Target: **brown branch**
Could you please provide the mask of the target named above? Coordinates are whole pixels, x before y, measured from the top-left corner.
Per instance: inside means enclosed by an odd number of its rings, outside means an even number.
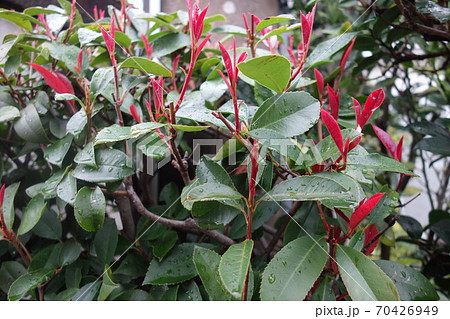
[[[141,201],[139,197],[136,193],[132,185],[129,184],[125,186],[130,197],[131,204],[135,207],[139,214],[154,221],[168,226],[174,228],[187,232],[198,234],[204,234],[212,239],[213,239],[225,246],[230,246],[235,243],[232,239],[216,231],[202,229],[202,228],[198,226],[192,218],[187,219],[182,221],[178,220],[174,220],[162,217],[151,212],[145,208]]]

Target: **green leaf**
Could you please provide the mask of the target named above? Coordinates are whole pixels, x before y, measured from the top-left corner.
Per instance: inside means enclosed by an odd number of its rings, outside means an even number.
[[[428,14],[430,14],[437,19],[441,23],[445,23],[449,21],[450,21],[450,8],[444,7],[430,0],[422,0],[416,2],[416,6],[417,10],[421,13]]]
[[[77,184],[76,179],[72,174],[72,172],[69,172],[58,185],[56,188],[56,193],[59,198],[64,201],[72,205],[74,204],[76,195],[77,193]]]
[[[311,297],[310,301],[336,301],[336,299],[332,288],[331,285],[330,279],[327,278],[329,277],[325,277],[319,286],[315,291]]]
[[[67,123],[66,127],[67,133],[74,135],[72,136],[76,136],[81,133],[86,125],[87,121],[87,117],[85,112],[84,109],[80,109],[80,111],[79,111],[72,116]],[[103,106],[101,105],[95,105],[91,116],[93,117],[95,115],[100,111]]]
[[[250,261],[254,243],[252,240],[246,240],[241,243],[230,246],[221,258],[218,270],[221,281],[225,289],[236,299],[241,299],[243,294],[245,281],[250,265]]]
[[[253,118],[251,128],[254,129],[265,128],[273,130],[286,137],[296,136],[305,132],[311,128],[319,119],[320,106],[319,102],[306,92],[290,92],[279,94],[272,97],[265,101],[258,109]]]
[[[118,241],[118,232],[116,224],[113,219],[106,219],[106,220],[103,226],[96,234],[94,240],[94,246],[97,256],[97,261],[103,266],[110,263],[114,256],[116,249]]]
[[[304,69],[313,67],[323,61],[329,61],[330,57],[345,47],[358,33],[356,32],[348,32],[340,35],[336,37],[320,43],[308,56],[303,67]]]
[[[202,95],[205,100],[211,103],[213,103],[219,99],[228,89],[227,85],[226,84],[221,77],[219,77],[206,81],[203,82],[200,87],[200,91]]]
[[[398,292],[394,284],[391,280],[375,263],[362,253],[350,247],[338,245],[336,253],[336,259],[342,279],[349,294],[353,301],[387,301],[400,300]]]
[[[135,173],[134,169],[133,169],[127,165],[128,159],[124,153],[118,150],[112,149],[100,149],[96,151],[95,160],[98,167],[93,167],[86,165],[78,165],[73,172],[73,177],[90,182],[111,182],[120,180]]]
[[[159,128],[166,126],[166,124],[153,122],[146,122],[144,123],[140,123],[132,126],[130,130],[132,137],[138,137],[150,132],[151,132],[156,129]]]
[[[86,186],[77,193],[74,204],[74,214],[77,221],[80,226],[87,231],[96,231],[100,229],[103,225],[105,216],[105,208],[106,210],[105,198],[102,192],[98,186],[93,190]]]
[[[435,154],[437,154],[445,156],[450,156],[450,136],[444,136],[438,135],[440,136],[435,136],[427,138],[424,138],[417,143],[415,147],[415,148],[431,152]]]
[[[75,239],[71,238],[64,242],[63,246],[59,255],[58,261],[61,267],[65,267],[71,264],[77,260],[82,251],[80,246],[76,241]]]
[[[107,67],[105,68],[100,68],[95,71],[92,77],[91,82],[91,92],[95,94],[93,95],[96,97],[104,92],[108,85],[113,81],[114,77],[114,71],[112,67]]]
[[[398,263],[386,260],[378,260],[374,262],[379,266],[394,283],[398,291],[401,300],[406,301],[435,301],[440,299],[434,287],[427,278],[415,269]]]
[[[66,173],[67,173],[68,169],[64,170],[61,170],[53,174],[43,185],[40,191],[44,196],[45,199],[55,198],[56,190],[57,185],[61,182]]]
[[[157,39],[153,42],[154,45],[153,50],[152,57],[158,58],[169,54],[177,50],[190,45],[190,37],[184,33],[172,33],[161,37]]]
[[[120,141],[132,138],[131,132],[131,128],[129,127],[124,127],[113,125],[114,126],[107,127],[101,130],[97,135],[94,142],[94,146],[100,144],[104,143],[108,143]]]
[[[24,274],[15,280],[11,286],[8,293],[8,300],[13,301],[20,300],[27,292],[36,288],[41,284],[50,279],[54,274],[55,270],[43,269]]]
[[[181,284],[180,287],[178,294],[178,300],[181,301],[202,301],[202,297],[199,288],[193,279],[189,281]]]
[[[149,74],[169,77],[171,76],[171,72],[160,64],[146,58],[140,57],[132,57],[128,58],[120,64],[120,68],[134,68],[139,70],[149,75]]]
[[[4,293],[8,293],[8,291],[12,283],[19,277],[27,272],[27,271],[24,266],[20,263],[16,261],[3,261],[1,265],[0,272],[0,288]]]
[[[15,183],[5,188],[5,192],[3,204],[2,206],[4,219],[6,226],[7,229],[12,229],[14,222],[15,217],[14,206],[14,199],[18,189],[20,185],[20,183]]]
[[[64,63],[67,67],[71,71],[76,74],[75,66],[77,68],[77,60],[80,49],[79,47],[72,45],[68,45],[55,41],[50,42],[45,42],[41,45],[41,49],[47,49],[51,57]],[[87,62],[89,60],[85,57],[83,60]]]
[[[256,31],[256,33],[260,32],[263,29],[269,26],[283,22],[291,20],[295,20],[295,17],[291,15],[285,14],[281,14],[281,15],[269,17],[266,18],[259,23],[258,24],[255,31]]]
[[[400,173],[412,175],[418,178],[418,176],[413,174],[410,170],[407,169],[405,165],[393,159],[383,156],[379,154],[370,154],[368,155],[349,155],[347,164],[352,168],[365,169],[374,169],[382,171],[387,171]]]
[[[209,128],[211,126],[201,126],[199,125],[195,126],[183,125],[172,125],[173,128],[177,131],[191,132],[195,132],[202,131]]]
[[[340,199],[344,201],[351,199],[352,193],[350,192],[332,178],[333,175],[329,176],[311,175],[313,176],[301,176],[286,180],[278,184],[270,191],[260,199],[264,201],[282,201],[293,200],[297,201],[330,200],[336,200]]]
[[[95,167],[97,166],[95,160],[95,155],[94,146],[92,142],[91,142],[87,144],[86,144],[84,148],[79,152],[77,154],[74,159],[74,162],[79,164],[83,164]]]
[[[415,219],[409,216],[404,215],[400,215],[397,221],[401,226],[408,234],[411,238],[415,239],[419,239],[421,237],[423,229],[422,228],[421,224]]]
[[[160,27],[165,27],[174,32],[178,32],[178,31],[173,25],[169,23],[164,20],[152,15],[142,13],[137,16],[136,15],[136,19],[140,19],[149,21],[153,22],[157,25],[162,26]]]
[[[119,286],[118,284],[114,282],[112,278],[112,274],[111,270],[106,267],[108,266],[105,266],[105,270],[103,274],[103,279],[98,298],[97,301],[102,301],[106,300],[113,290],[117,289]]]
[[[441,220],[437,222],[430,227],[431,230],[448,245],[450,245],[450,220],[446,219],[445,220]]]
[[[143,284],[162,285],[168,285],[180,283],[193,278],[198,274],[194,266],[192,258],[195,245],[192,243],[184,243],[177,246],[169,252],[161,262],[156,259],[152,259],[145,278]]]
[[[278,301],[293,300],[302,301],[322,271],[326,263],[328,256],[327,251],[327,244],[323,238],[305,236],[292,241],[280,250],[273,258],[264,271],[261,286],[261,300],[270,301],[276,300]]]
[[[61,166],[65,156],[70,148],[72,143],[73,137],[70,133],[64,137],[64,138],[57,141],[56,143],[52,144],[45,149],[44,154],[44,158],[49,162],[55,165]]]
[[[221,259],[220,255],[213,251],[208,249],[196,246],[194,250],[193,261],[196,269],[202,282],[204,287],[208,294],[211,300],[216,301],[224,301],[231,300],[231,297],[225,289],[222,284],[218,273],[219,265]]]
[[[25,141],[40,144],[46,144],[50,142],[45,132],[40,119],[38,112],[33,104],[29,104],[26,108],[22,109],[20,118],[15,122],[14,127],[17,134]]]
[[[231,35],[239,35],[245,37],[247,36],[246,29],[245,29],[242,27],[234,25],[221,25],[221,26],[214,28],[211,32],[211,33],[215,33]]]
[[[165,256],[174,246],[178,239],[178,237],[177,232],[173,231],[164,231],[158,238],[154,240],[149,242],[149,245],[152,246],[153,255],[160,258]]]
[[[62,235],[62,226],[61,221],[54,212],[48,209],[45,209],[43,214],[40,220],[35,226],[32,231],[33,233],[42,238],[54,240],[60,240]]]
[[[19,27],[24,29],[32,33],[33,27],[31,23],[38,24],[38,25],[43,26],[41,22],[38,20],[27,14],[22,13],[14,11],[12,11],[4,9],[0,9],[0,19],[4,19],[9,21],[13,23]]]
[[[222,184],[214,183],[206,183],[204,184],[198,185],[189,189],[181,194],[182,204],[188,209],[191,207],[190,204],[195,202],[208,201],[220,201],[224,200],[228,203],[229,200],[233,203],[233,207],[239,207],[237,201],[243,197],[239,192],[228,186]]]
[[[55,96],[55,100],[58,101],[65,101],[76,100],[80,105],[84,106],[84,103],[76,96],[72,94],[66,93],[56,93]]]
[[[278,55],[267,55],[248,60],[247,62],[243,62],[238,65],[239,70],[246,76],[256,81],[262,85],[279,93],[283,92],[283,91],[289,82],[291,74],[291,64],[285,57]]]
[[[22,235],[26,233],[32,229],[36,225],[40,219],[46,206],[46,202],[44,201],[44,197],[40,194],[33,197],[26,207],[19,227],[17,233],[18,235]]]
[[[71,300],[76,301],[92,301],[100,288],[101,282],[97,281],[96,282],[92,282],[88,283],[79,289],[77,293],[71,298]]]
[[[34,255],[27,272],[31,272],[42,269],[54,270],[60,267],[59,260],[59,256],[63,245],[62,243],[58,243],[47,246],[40,250]]]
[[[20,110],[13,106],[3,106],[1,107],[0,108],[0,123],[7,122],[12,120],[18,117],[20,117]]]
[[[136,145],[137,150],[138,150],[148,157],[152,158],[156,161],[159,161],[170,156],[170,152],[165,142],[156,132],[151,132],[141,139],[140,139]]]
[[[60,12],[55,10],[50,9],[41,7],[39,6],[35,6],[37,7],[29,7],[24,10],[23,13],[31,16],[35,16],[39,14],[51,14],[53,13],[60,14]]]

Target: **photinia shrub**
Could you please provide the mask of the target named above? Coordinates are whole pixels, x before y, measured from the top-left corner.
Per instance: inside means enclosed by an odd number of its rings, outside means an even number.
[[[398,193],[377,176],[384,172],[415,176],[401,161],[402,140],[396,146],[388,134],[371,123],[385,96],[382,88],[356,97],[347,96],[338,85],[347,72],[347,64],[357,33],[349,32],[313,46],[315,6],[297,22],[289,14],[260,19],[254,15],[244,16],[245,28],[228,25],[213,28],[211,23],[226,19],[220,15],[206,17],[207,9],[187,0],[187,11],[150,15],[131,7],[95,12],[97,21],[83,21],[75,3],[60,0],[61,8],[55,6],[28,8],[22,13],[2,9],[0,16],[20,26],[25,33],[6,36],[1,47],[0,133],[2,149],[0,207],[0,286],[2,299],[17,300],[438,300],[438,296],[432,285],[418,270],[390,261],[374,261],[373,251],[397,217]],[[386,157],[364,146],[368,122],[393,158]],[[285,44],[281,34],[301,33],[301,40],[296,46],[292,37]],[[334,72],[322,75],[321,64],[335,64]],[[206,156],[201,146],[208,146],[214,153]]]

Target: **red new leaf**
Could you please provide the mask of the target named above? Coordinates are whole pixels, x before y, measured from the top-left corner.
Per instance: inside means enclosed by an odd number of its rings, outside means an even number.
[[[318,90],[319,98],[321,100],[324,87],[324,80],[322,74],[316,69],[314,69],[314,72],[316,81],[316,85]]]
[[[0,190],[0,207],[1,209],[4,199],[5,189],[5,185],[2,185],[1,189]]]
[[[129,109],[132,116],[135,120],[136,122],[141,123],[141,119],[138,113],[135,105],[133,104],[131,104]]]
[[[365,234],[364,247],[365,247],[378,235],[378,231],[376,226],[377,225],[373,224],[366,228],[365,230]],[[373,252],[378,244],[379,240],[379,237],[378,239],[373,242],[373,243],[369,245],[363,253],[368,256],[369,255]]]
[[[221,51],[224,62],[224,64],[228,74],[228,77],[231,79],[229,80],[234,79],[234,70],[232,60],[228,52],[221,42],[219,42],[219,47]]]
[[[350,54],[353,46],[356,39],[355,37],[350,43],[349,45],[344,52],[339,63],[340,68],[341,67],[340,71],[340,75],[342,75],[343,72],[347,61]]]
[[[384,131],[375,125],[371,124],[373,129],[377,136],[385,147],[389,152],[394,159],[398,159],[397,158],[396,152],[397,148],[395,144],[389,134]]]
[[[350,221],[348,227],[348,233],[350,234],[372,210],[377,204],[382,197],[383,197],[385,193],[377,193],[372,196],[366,201],[359,206],[351,216]]]
[[[338,124],[336,120],[326,111],[322,109],[321,112],[321,116],[322,120],[327,128],[340,152],[344,157],[344,147],[342,134]]]
[[[327,92],[329,99],[329,108],[331,108],[331,114],[337,121],[339,114],[340,94],[338,89],[336,92],[335,92],[332,87],[328,84],[327,85]]]
[[[372,115],[377,108],[381,105],[384,100],[385,96],[383,89],[379,89],[377,90],[372,92],[369,96],[365,103],[364,108],[362,111],[360,118],[359,124],[361,128],[365,125]]]
[[[145,35],[141,33],[141,38],[144,44],[146,52],[148,58],[151,59],[153,48],[153,43],[150,47],[148,39]]]
[[[403,140],[403,136],[402,136],[397,146],[396,151],[396,160],[400,162],[402,161],[402,154]]]

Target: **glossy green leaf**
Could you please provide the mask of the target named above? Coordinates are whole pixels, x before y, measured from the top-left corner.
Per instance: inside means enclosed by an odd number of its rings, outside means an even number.
[[[267,27],[282,22],[293,20],[295,20],[295,17],[291,15],[286,14],[282,14],[277,16],[268,17],[262,20],[258,24],[255,31],[258,32]]]
[[[155,132],[151,132],[145,136],[136,143],[137,150],[141,152],[148,157],[152,158],[156,161],[159,161],[170,156],[170,152],[164,140],[162,140],[160,136]]]
[[[346,32],[336,37],[320,43],[308,56],[303,67],[304,68],[309,68],[313,67],[323,61],[329,61],[330,57],[342,49],[347,46],[347,44],[359,33],[355,32]]]
[[[84,109],[80,109],[80,111],[79,111],[72,116],[67,123],[66,127],[67,133],[74,135],[72,136],[76,136],[81,133],[86,125],[87,121],[87,117],[85,112]],[[103,106],[101,105],[97,105],[96,107],[95,105],[93,112],[91,116],[95,115],[100,111]]]
[[[91,282],[86,284],[78,290],[78,292],[70,299],[73,301],[92,301],[96,295],[99,290],[101,285],[101,281],[97,281],[95,282]]]
[[[375,262],[377,266],[381,268],[394,283],[398,291],[401,300],[406,301],[435,301],[440,299],[435,289],[428,279],[417,270],[413,268],[394,262],[386,260],[376,260]]]
[[[113,81],[114,77],[114,71],[112,67],[107,67],[105,68],[100,68],[95,71],[92,77],[91,82],[91,92],[94,93],[94,96],[97,96],[103,93],[110,83]]]
[[[440,136],[435,136],[424,138],[418,142],[415,146],[415,148],[431,152],[435,154],[439,154],[445,156],[450,156],[450,136],[444,136],[438,135]]]
[[[39,221],[34,227],[32,231],[33,233],[42,238],[54,240],[60,240],[62,235],[62,226],[61,221],[54,212],[48,209],[45,209],[43,215]]]
[[[33,16],[40,14],[51,14],[53,13],[60,14],[60,12],[55,10],[50,9],[41,7],[39,6],[35,6],[37,7],[29,7],[24,10],[23,13],[28,15]]]
[[[18,235],[22,235],[26,233],[32,229],[36,225],[40,219],[46,206],[46,203],[43,196],[39,194],[33,197],[26,207],[19,227],[17,233]]]
[[[63,244],[61,243],[49,245],[44,248],[40,250],[35,254],[34,254],[29,267],[28,272],[36,271],[41,269],[54,270],[60,267],[59,260],[59,256],[62,249]]]
[[[143,123],[140,123],[132,126],[130,130],[132,137],[137,137],[142,136],[142,135],[153,131],[158,128],[160,128],[166,126],[166,124],[153,122],[147,122]]]
[[[75,217],[78,223],[81,227],[87,231],[97,231],[102,227],[104,222],[106,205],[105,204],[105,198],[102,192],[98,186],[93,190],[86,186],[85,186],[77,193],[74,204],[74,211]]]
[[[149,75],[149,74],[169,77],[171,76],[171,72],[159,63],[153,61],[146,58],[140,57],[131,57],[128,58],[120,64],[120,68],[134,68],[139,70]]]
[[[79,257],[81,253],[82,250],[80,246],[76,241],[75,239],[71,238],[70,237],[63,245],[61,251],[59,255],[58,261],[61,267],[65,267],[71,264],[76,261]]]
[[[433,232],[438,235],[438,237],[442,239],[446,244],[450,245],[450,220],[446,219],[437,222],[430,227]]]
[[[14,199],[18,189],[20,185],[20,183],[14,183],[5,188],[5,192],[3,204],[2,206],[4,219],[7,229],[12,229],[14,222],[15,217],[14,206]]]
[[[241,299],[243,295],[245,279],[249,270],[251,256],[254,244],[252,240],[246,240],[241,243],[230,246],[221,258],[218,269],[221,282],[226,290],[236,299]]]
[[[99,295],[97,300],[99,301],[103,301],[107,299],[110,294],[116,289],[119,287],[119,284],[115,283],[112,278],[112,274],[111,270],[106,267],[108,266],[105,266],[105,270],[103,274],[102,286],[101,284]]]
[[[427,0],[423,0],[425,1],[418,1],[415,5],[417,9],[420,13],[426,14],[430,14],[442,23],[446,23],[446,22],[450,21],[450,8],[441,6],[440,4],[436,3],[433,1]]]
[[[118,232],[116,224],[113,219],[106,219],[105,223],[101,229],[97,231],[94,240],[94,247],[97,255],[97,259],[99,263],[103,266],[110,263],[114,256],[116,250],[118,239]]]
[[[193,279],[189,281],[181,284],[178,293],[178,301],[202,301],[202,297],[199,288]]]
[[[213,103],[223,96],[223,95],[228,89],[227,85],[225,83],[221,77],[219,77],[203,82],[200,87],[200,91],[202,95],[205,100],[211,103]]]
[[[121,151],[113,149],[100,149],[95,152],[95,156],[97,167],[94,167],[86,165],[78,165],[73,172],[73,176],[79,179],[91,182],[111,182],[120,180],[135,173],[134,169],[128,166],[128,157]]]
[[[196,269],[202,282],[204,287],[208,294],[211,300],[218,301],[222,301],[231,300],[231,297],[225,289],[222,284],[220,279],[218,270],[221,256],[215,252],[211,250],[197,246],[194,250],[193,260]]]
[[[190,204],[195,202],[208,201],[220,201],[224,200],[228,202],[229,201],[235,206],[239,207],[238,200],[243,197],[239,192],[228,186],[222,184],[214,183],[205,183],[193,187],[189,189],[181,195],[182,202],[184,206],[188,209],[191,207]]]
[[[173,231],[164,231],[158,238],[154,240],[149,242],[149,245],[152,246],[153,255],[160,258],[165,256],[174,246],[178,239],[178,237],[177,232]]]
[[[405,165],[393,159],[383,156],[379,154],[371,154],[367,155],[348,155],[348,166],[353,168],[364,169],[374,169],[382,171],[387,171],[400,173],[412,175],[417,177],[417,175],[414,175],[411,171],[407,169]]]
[[[72,171],[65,175],[65,176],[56,188],[56,193],[59,198],[68,203],[73,206],[75,199],[77,192],[77,184],[76,179],[72,174]]]
[[[346,201],[352,198],[352,193],[350,192],[337,182],[330,176],[324,176],[312,175],[310,176],[302,176],[286,180],[274,186],[272,190],[262,197],[261,200],[266,201],[294,200],[298,201],[325,200],[335,200],[335,202],[339,199]]]
[[[174,32],[178,32],[178,30],[171,24],[162,19],[161,19],[156,16],[152,15],[145,13],[147,14],[141,14],[136,17],[136,18],[153,22],[157,25],[162,26],[160,27],[165,27]]]
[[[21,115],[16,121],[14,125],[14,128],[17,134],[25,141],[39,144],[43,143],[46,144],[50,142],[45,132],[40,119],[38,112],[33,104],[28,104],[28,106],[20,111]]]
[[[0,19],[4,19],[9,21],[13,23],[19,27],[24,29],[32,33],[33,27],[31,23],[33,23],[42,26],[42,23],[38,20],[27,14],[22,13],[10,10],[2,9],[0,9]]]
[[[21,276],[14,281],[10,288],[8,292],[8,300],[13,301],[19,300],[28,293],[28,291],[35,289],[38,286],[51,278],[55,272],[55,270],[41,269],[42,270],[37,270],[33,272],[27,273]]]
[[[195,126],[183,125],[172,125],[173,128],[177,131],[191,132],[195,132],[202,131],[209,128],[211,126],[203,126],[199,125]]]
[[[239,70],[246,76],[256,81],[262,85],[279,93],[283,92],[283,91],[289,82],[291,74],[291,64],[285,57],[278,55],[267,55],[248,60],[247,62],[243,62],[238,65]]]
[[[61,182],[68,170],[68,169],[64,170],[61,170],[57,172],[54,173],[49,179],[45,181],[43,185],[42,184],[41,192],[44,196],[45,199],[47,199],[55,197],[57,185]]]
[[[180,283],[195,277],[197,274],[192,258],[195,245],[191,243],[184,243],[177,246],[169,252],[161,262],[154,258],[151,262],[144,280],[143,284],[161,285],[168,284],[168,285]]]
[[[190,45],[190,36],[183,33],[172,33],[163,36],[155,40],[153,43],[154,44],[152,56],[158,58],[164,56],[173,52],[177,50]]]
[[[319,286],[314,292],[310,300],[313,301],[336,301],[336,299],[331,285],[332,285],[331,281],[326,276],[321,282]]]
[[[239,35],[245,37],[247,36],[246,29],[245,29],[242,27],[234,25],[230,25],[226,24],[228,25],[222,25],[213,29],[211,32],[214,33],[225,34],[230,35],[228,34]]]
[[[320,108],[319,102],[306,92],[290,92],[279,94],[272,97],[265,101],[258,109],[253,118],[251,129],[265,128],[273,130],[286,137],[296,136],[307,131],[318,121]]]
[[[124,140],[132,138],[131,132],[131,128],[129,127],[123,127],[114,125],[114,126],[107,127],[101,130],[97,135],[94,142],[94,146],[99,144],[115,142]]]
[[[17,278],[21,276],[27,272],[26,268],[20,263],[16,261],[3,261],[0,268],[0,288],[4,293],[8,293],[8,291],[11,285]]]
[[[18,117],[20,117],[20,110],[13,106],[3,106],[1,107],[0,108],[0,123],[1,123],[13,120]]]
[[[302,301],[322,271],[327,261],[327,244],[323,238],[305,236],[290,242],[278,252],[267,266],[263,274],[261,286],[261,299],[266,301],[273,300],[283,301],[290,300]]]
[[[45,149],[44,154],[45,159],[49,162],[55,165],[61,166],[65,156],[70,148],[72,143],[73,137],[70,133],[63,138],[57,141],[56,143],[52,144]]]
[[[422,228],[421,224],[415,219],[409,216],[404,215],[400,215],[397,221],[408,234],[411,238],[415,239],[419,239],[421,237],[423,229]]]
[[[392,281],[375,263],[362,253],[350,247],[338,245],[336,253],[336,259],[342,279],[352,300],[357,301],[391,301],[400,300],[397,289]]]

